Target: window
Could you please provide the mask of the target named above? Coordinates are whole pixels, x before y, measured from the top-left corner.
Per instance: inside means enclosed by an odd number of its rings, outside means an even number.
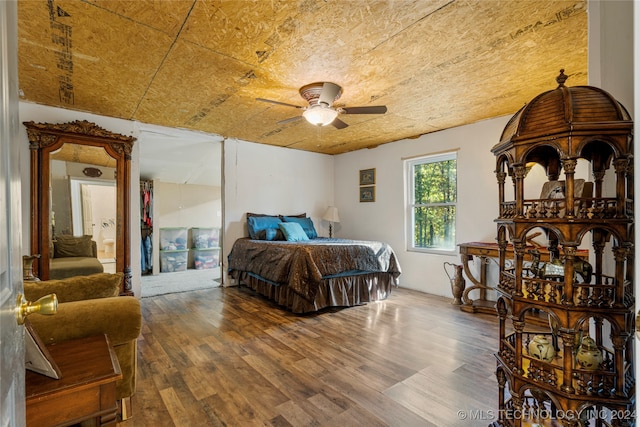
[[[412,159],[406,162],[408,190],[408,212],[407,231],[409,250],[424,251],[455,251],[456,206],[457,200],[457,168],[456,153],[445,153],[436,155]]]

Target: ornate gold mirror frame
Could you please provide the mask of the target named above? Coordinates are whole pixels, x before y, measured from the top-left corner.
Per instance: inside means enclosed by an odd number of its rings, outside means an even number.
[[[49,280],[49,267],[52,254],[51,244],[53,236],[51,205],[51,166],[52,154],[58,152],[65,144],[78,145],[74,149],[82,150],[82,147],[101,147],[115,162],[116,202],[115,253],[116,271],[123,272],[125,277],[121,291],[122,295],[133,295],[131,284],[130,249],[130,166],[132,147],[136,138],[110,132],[88,121],[76,121],[68,123],[57,124],[25,122],[30,146],[31,158],[31,221],[31,254],[41,254],[40,259],[35,261],[34,269],[41,280]]]

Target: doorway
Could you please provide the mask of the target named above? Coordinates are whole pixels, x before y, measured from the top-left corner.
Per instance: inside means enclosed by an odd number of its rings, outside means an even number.
[[[196,230],[216,235],[215,242],[222,242],[222,154],[223,140],[221,136],[141,124],[141,132],[138,138],[140,150],[140,170],[141,190],[143,183],[153,189],[150,206],[152,217],[152,257],[145,256],[142,267],[149,269],[146,260],[152,259],[152,273],[141,275],[141,296],[148,296],[221,286],[220,257],[222,253],[219,243],[211,244],[204,249],[196,243]],[[163,243],[163,234],[171,233],[166,229],[180,229],[184,231],[183,243],[171,245],[168,241]],[[149,231],[144,217],[149,213],[144,209],[141,213],[142,239]],[[148,250],[145,243],[144,251]]]
[[[112,181],[91,180],[70,178],[70,187],[72,214],[72,227],[74,235],[90,235],[97,245],[97,257],[103,265],[105,272],[115,272],[116,220],[116,184]]]

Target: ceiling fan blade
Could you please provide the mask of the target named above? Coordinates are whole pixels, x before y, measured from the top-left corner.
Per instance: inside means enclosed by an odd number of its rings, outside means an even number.
[[[337,118],[330,124],[332,125],[336,128],[339,129],[343,129],[349,126],[348,125],[348,124],[344,122]]]
[[[300,106],[286,103],[262,98],[256,98],[257,102],[258,101],[275,104],[285,106],[293,107],[298,109],[302,109],[306,107],[304,107]]]
[[[301,119],[303,117],[301,116],[297,116],[293,117],[279,121],[278,120],[277,124],[284,124],[296,121]]]
[[[329,106],[332,106],[337,96],[341,91],[341,87],[333,83],[329,82],[324,82],[323,86],[318,99],[318,103],[322,104],[323,103]]]
[[[343,114],[383,114],[387,112],[387,106],[364,106],[362,107],[344,107],[340,109]]]

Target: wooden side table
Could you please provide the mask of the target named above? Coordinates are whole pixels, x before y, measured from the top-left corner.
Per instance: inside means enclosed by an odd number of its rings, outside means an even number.
[[[463,292],[461,310],[470,313],[477,313],[496,314],[495,305],[495,301],[490,301],[486,299],[486,291],[495,289],[495,287],[487,284],[487,267],[490,263],[489,258],[499,258],[499,247],[497,243],[489,242],[470,242],[459,244],[459,251],[464,271],[467,277],[474,285],[466,288]],[[541,261],[549,262],[550,258],[550,254],[548,249],[531,246],[527,246],[525,252],[525,260],[531,260],[531,255],[528,251],[531,249],[538,249],[541,255]],[[480,258],[481,262],[480,271],[480,278],[474,277],[469,266],[469,262],[475,257]],[[577,250],[577,256],[584,259],[588,259],[589,255],[588,250],[582,249]],[[510,243],[506,248],[505,254],[508,259],[513,259],[513,247]],[[478,289],[479,299],[474,300],[469,297],[469,293]]]
[[[64,426],[95,418],[98,426],[115,426],[117,421],[116,381],[122,378],[119,364],[106,335],[100,335],[47,346],[49,353],[60,369],[62,376],[58,380],[27,370],[25,379],[26,397],[26,416],[27,426]]]

